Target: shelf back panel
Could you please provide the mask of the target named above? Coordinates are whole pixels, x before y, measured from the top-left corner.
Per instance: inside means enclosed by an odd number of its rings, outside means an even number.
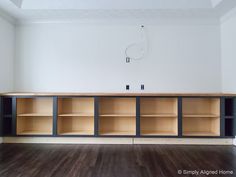
[[[111,97],[107,98],[100,98],[99,103],[99,113],[102,114],[125,114],[136,115],[136,99],[134,98],[116,98]]]
[[[51,98],[17,98],[17,114],[29,114],[33,113],[48,114],[52,114],[53,112],[53,99]]]

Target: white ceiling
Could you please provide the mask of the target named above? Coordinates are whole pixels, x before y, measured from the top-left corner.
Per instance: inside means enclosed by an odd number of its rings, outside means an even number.
[[[141,18],[172,17],[211,17],[218,18],[236,6],[236,0],[0,0],[0,11],[1,11],[19,21],[41,19],[62,19],[93,18],[102,18],[106,17],[113,18],[113,17],[120,18]]]

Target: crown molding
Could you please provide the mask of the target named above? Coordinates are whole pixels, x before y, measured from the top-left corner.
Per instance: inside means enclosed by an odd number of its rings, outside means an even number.
[[[4,11],[5,10],[0,9],[0,17],[1,17],[10,23],[14,25],[16,24],[16,19]]]
[[[236,16],[236,7],[234,8],[220,18],[220,22],[221,24],[227,21],[233,17],[234,17],[235,14]]]

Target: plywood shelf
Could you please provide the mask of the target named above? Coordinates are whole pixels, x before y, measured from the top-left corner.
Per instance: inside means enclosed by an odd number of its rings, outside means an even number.
[[[16,133],[19,135],[52,135],[52,132],[50,131],[39,131],[27,130],[29,131],[24,131]]]
[[[82,130],[80,131],[76,131],[64,132],[60,132],[59,135],[93,135],[94,133],[94,131],[90,130],[85,131],[87,130]]]
[[[69,116],[71,117],[68,116],[64,117],[58,117],[58,127],[57,131],[59,135],[93,135],[94,133],[94,117],[90,116],[91,117],[84,117],[77,116],[79,117]]]
[[[101,114],[98,116],[103,117],[136,117],[136,115],[126,114]]]
[[[94,98],[92,97],[75,97],[73,98],[59,98],[58,101],[58,115],[61,116],[93,116],[94,114]]]
[[[119,136],[120,135],[125,136],[129,136],[137,134],[134,132],[136,131],[103,131],[98,134],[103,135],[110,135],[110,136],[114,135],[118,135]]]
[[[183,116],[183,117],[188,118],[219,118],[219,115],[209,114],[186,114],[184,115]]]
[[[114,134],[121,135],[126,133],[127,131],[127,135],[131,135],[135,134],[136,130],[136,117],[100,117],[99,122],[99,134],[108,134],[112,135]]]
[[[174,114],[176,116],[178,113],[178,102],[177,98],[162,98],[158,97],[156,98],[151,97],[149,98],[141,98],[140,101],[140,111],[141,115],[147,115],[147,118],[150,114],[150,116],[155,115],[160,116],[171,115],[171,118]]]
[[[176,136],[177,134],[177,132],[173,131],[142,131],[141,135],[146,136],[160,136],[158,135],[163,136]]]
[[[42,113],[29,113],[27,114],[17,114],[17,117],[52,117],[53,115],[52,114]]]
[[[17,116],[36,116],[40,115],[45,116],[52,116],[53,114],[53,99],[51,98],[45,98],[37,97],[35,98],[17,98]]]
[[[60,114],[57,116],[62,117],[94,117],[94,114],[78,113],[72,113],[70,114]]]
[[[220,136],[220,99],[218,98],[183,98],[182,100],[183,106],[182,104],[183,114],[183,135],[188,136]]]
[[[164,117],[166,118],[155,117],[149,118],[141,117],[140,125],[141,131],[140,129],[141,135],[177,135],[178,133],[178,119],[175,117]]]
[[[220,135],[214,132],[210,132],[204,131],[206,132],[196,131],[198,132],[193,132],[189,131],[191,132],[184,132],[183,135],[186,136],[218,136]]]
[[[99,115],[102,116],[102,115],[107,116],[105,115],[112,116],[117,116],[130,115],[135,116],[136,114],[136,99],[134,98],[124,98],[106,97],[101,97],[99,101]]]
[[[219,117],[220,115],[220,99],[218,98],[183,98],[182,101],[183,106],[182,104],[183,115],[215,115]]]
[[[183,118],[183,135],[194,136],[194,134],[196,134],[195,136],[199,135],[200,136],[204,136],[204,133],[206,133],[206,137],[208,135],[214,134],[212,135],[220,136],[220,118],[204,117],[200,118]]]
[[[151,117],[156,118],[154,117],[159,118],[174,117],[172,118],[176,117],[175,118],[179,116],[175,114],[143,114],[139,116],[144,117]]]

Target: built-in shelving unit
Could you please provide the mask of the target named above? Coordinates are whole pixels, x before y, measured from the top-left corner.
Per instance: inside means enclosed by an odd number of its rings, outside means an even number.
[[[141,137],[145,138],[150,137],[178,137],[197,138],[201,137],[214,138],[233,138],[236,134],[236,95],[210,95],[212,94],[196,95],[192,94],[188,95],[177,95],[173,94],[169,95],[159,95],[149,94],[145,96],[133,94],[128,95],[117,94],[119,95],[108,94],[108,95],[101,93],[97,95],[88,94],[78,95],[50,95],[36,94],[26,95],[23,93],[18,96],[14,94],[12,96],[8,94],[1,97],[0,135],[7,136],[61,136],[102,137],[106,136],[135,137]]]
[[[183,122],[183,135],[186,136],[220,136],[220,98],[183,98],[182,103],[182,108],[183,116],[182,114]]]
[[[136,133],[136,99],[134,98],[125,98],[107,97],[103,97],[99,99],[99,135],[135,135]]]
[[[16,130],[17,135],[52,135],[53,112],[53,100],[52,98],[44,97],[35,97],[33,98],[17,98],[17,119],[16,123],[17,127],[17,132]]]
[[[76,97],[72,98],[59,98],[58,101],[58,128],[57,133],[60,135],[94,135],[94,98],[92,97],[83,97],[85,98],[79,97]]]
[[[149,98],[141,98],[140,101],[140,119],[141,135],[148,136],[154,136],[163,135],[167,136],[178,135],[178,102],[177,98],[158,98],[160,97],[155,98],[151,98],[147,97]]]

